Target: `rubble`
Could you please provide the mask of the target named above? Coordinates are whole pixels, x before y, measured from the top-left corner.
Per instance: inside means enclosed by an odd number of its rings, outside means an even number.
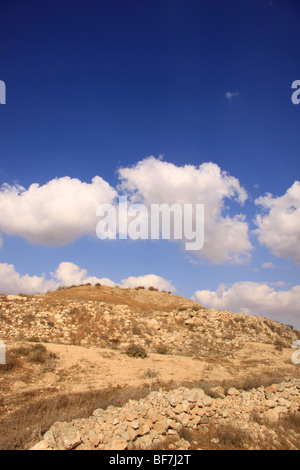
[[[163,443],[165,439],[172,437],[173,447],[177,449],[188,450],[192,444],[181,436],[183,430],[195,431],[207,428],[210,424],[216,427],[230,423],[243,432],[247,432],[248,440],[255,442],[256,438],[273,440],[276,444],[276,431],[258,423],[259,419],[267,424],[275,425],[287,413],[298,413],[300,409],[300,379],[289,378],[286,382],[272,385],[273,395],[272,404],[268,398],[270,387],[266,388],[262,387],[249,391],[229,389],[225,397],[214,399],[206,395],[202,389],[188,389],[183,387],[170,391],[152,392],[145,398],[138,401],[131,400],[122,407],[109,407],[105,410],[101,409],[95,410],[91,417],[84,419],[76,419],[70,423],[56,422],[44,436],[42,441],[30,450],[68,450],[72,449],[99,450],[123,450],[128,449],[147,450],[155,448]],[[300,436],[291,430],[289,434],[285,436],[289,449],[296,449],[294,443],[299,440]],[[252,419],[255,413],[256,419]]]

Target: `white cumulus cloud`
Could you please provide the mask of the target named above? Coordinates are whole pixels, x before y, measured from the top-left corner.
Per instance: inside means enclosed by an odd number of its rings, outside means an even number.
[[[206,259],[213,263],[235,262],[240,263],[249,259],[252,246],[249,239],[248,226],[244,215],[237,210],[233,216],[228,205],[228,200],[235,202],[238,209],[247,200],[247,193],[236,178],[221,170],[219,166],[210,162],[204,163],[199,166],[187,165],[180,167],[149,156],[130,168],[121,168],[119,172],[120,184],[117,189],[122,193],[128,195],[131,202],[142,202],[147,206],[166,203],[168,206],[190,204],[204,204],[205,217],[204,230],[204,246],[201,250],[193,251],[201,258]],[[33,184],[27,189],[21,186],[4,184],[0,189],[0,247],[2,243],[1,234],[20,236],[33,244],[42,244],[50,246],[56,246],[68,244],[87,234],[96,235],[99,219],[95,212],[101,204],[112,204],[117,208],[117,191],[97,175],[89,184],[67,176],[54,179],[42,185]],[[193,241],[183,236],[182,243]]]
[[[283,284],[278,282],[275,286],[267,283],[259,282],[238,282],[227,288],[222,283],[216,291],[204,290],[199,290],[195,292],[194,297],[196,301],[205,306],[219,310],[223,310],[232,311],[237,313],[241,312],[251,314],[263,315],[272,319],[289,324],[293,324],[299,328],[300,324],[300,314],[299,310],[300,300],[300,285],[295,286],[289,290],[276,290],[275,287],[279,287]]]
[[[96,214],[96,209],[99,204],[113,201],[117,194],[111,186],[101,178],[96,175],[90,183],[82,182],[78,179],[73,179],[69,177],[54,179],[43,185],[33,184],[27,189],[18,185],[12,185],[4,184],[0,190],[0,231],[9,235],[17,235],[34,244],[43,244],[53,246],[63,245],[74,241],[83,235],[95,233],[97,221]]]
[[[146,288],[153,287],[162,290],[173,292],[176,290],[174,286],[170,282],[159,276],[154,274],[147,274],[149,275],[137,276],[138,277],[131,276],[127,278],[122,280],[121,283],[122,287],[127,287],[132,288],[142,286]]]
[[[256,199],[255,204],[263,208],[263,213],[257,215],[256,220],[257,229],[255,231],[260,243],[270,249],[275,256],[286,258],[291,257],[296,264],[300,265],[300,182],[296,181],[287,191],[283,196],[275,198],[270,194]]]
[[[51,273],[54,278],[58,281],[59,285],[66,287],[73,285],[79,285],[89,283],[93,284],[99,283],[106,286],[113,286],[116,284],[108,278],[98,278],[94,276],[89,276],[86,269],[81,268],[77,265],[73,263],[69,262],[62,262],[58,267],[54,273]]]
[[[23,276],[18,273],[13,265],[5,263],[0,263],[0,294],[17,294],[21,293],[26,294],[31,294],[44,293],[50,290],[56,289],[58,286],[55,280],[46,280],[44,276],[31,276],[27,274],[23,275]]]
[[[0,263],[0,294],[37,294],[55,290],[59,287],[69,287],[73,285],[80,285],[89,283],[93,285],[99,283],[103,286],[113,287],[118,285],[125,288],[132,288],[140,286],[144,286],[145,288],[154,287],[160,290],[164,290],[173,292],[176,290],[172,283],[164,278],[154,274],[143,275],[135,277],[134,275],[122,280],[120,284],[116,283],[109,278],[103,277],[90,276],[86,269],[80,267],[74,263],[70,262],[61,262],[55,271],[51,273],[51,279],[46,279],[45,275],[41,276],[20,275],[12,264]]]
[[[188,204],[204,204],[205,217],[204,232],[204,247],[196,252],[198,256],[206,259],[213,263],[236,262],[243,262],[249,259],[252,246],[249,239],[248,225],[243,214],[231,215],[225,204],[227,200],[235,201],[238,205],[243,205],[247,198],[247,194],[245,190],[240,184],[238,179],[221,170],[219,166],[211,162],[204,163],[199,166],[187,165],[180,167],[153,157],[148,157],[130,168],[119,168],[119,175],[121,182],[119,189],[129,195],[134,202],[138,201],[148,205],[165,203],[171,206],[176,203],[181,205]]]

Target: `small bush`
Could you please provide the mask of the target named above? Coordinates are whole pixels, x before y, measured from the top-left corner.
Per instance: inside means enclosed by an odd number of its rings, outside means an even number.
[[[274,345],[277,350],[281,352],[286,346],[285,342],[282,340],[278,338],[274,341]]]
[[[133,324],[135,325],[132,325],[132,334],[135,335],[142,336],[142,330],[140,328],[137,324]]]
[[[29,347],[24,345],[23,345],[16,347],[11,350],[11,354],[14,356],[27,356],[32,347],[31,345],[29,349]]]
[[[8,372],[12,370],[18,365],[18,361],[16,357],[9,353],[7,353],[6,356],[6,363],[4,364],[0,364],[0,373],[3,372]]]
[[[168,354],[168,347],[166,345],[162,344],[160,345],[158,345],[156,349],[157,354],[161,354],[164,355]]]
[[[28,358],[30,362],[41,364],[46,362],[47,358],[47,352],[46,347],[40,344],[36,344],[38,345],[33,346],[31,350],[28,355]]]
[[[37,343],[41,340],[36,336],[31,337],[27,338],[27,341],[29,342],[36,343]]]
[[[50,357],[47,351],[46,347],[41,344],[34,344],[36,345],[25,346],[27,345],[22,345],[11,350],[11,356],[15,358],[18,357],[22,356],[26,357],[29,361],[34,363],[41,364],[45,363],[48,358]]]
[[[146,378],[152,379],[157,377],[159,374],[159,372],[152,369],[148,369],[144,374],[143,377]]]
[[[147,289],[150,291],[158,291],[158,289],[152,286],[151,286]]]
[[[35,320],[35,316],[31,314],[29,314],[25,315],[22,319],[23,323],[25,323],[29,328],[31,325]]]
[[[147,357],[147,353],[145,349],[142,347],[135,344],[132,344],[127,348],[126,353],[129,357],[143,358],[143,359]]]
[[[245,432],[231,424],[225,424],[216,428],[215,436],[219,441],[221,446],[230,449],[243,449],[247,448],[248,434]]]
[[[52,352],[49,352],[48,355],[49,359],[55,359],[55,360],[59,358],[59,357],[56,353]]]

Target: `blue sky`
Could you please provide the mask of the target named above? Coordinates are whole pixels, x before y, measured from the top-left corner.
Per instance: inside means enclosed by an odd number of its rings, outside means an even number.
[[[261,314],[299,327],[300,201],[299,193],[300,107],[291,103],[292,82],[300,78],[300,6],[298,0],[211,0],[109,1],[3,1],[0,6],[1,21],[0,40],[0,79],[6,83],[6,105],[0,105],[0,185],[7,184],[0,194],[0,233],[2,244],[0,251],[0,285],[2,291],[29,290],[33,285],[45,287],[45,281],[60,282],[70,279],[105,278],[124,285],[135,285],[127,278],[149,275],[160,276],[150,280],[161,284],[165,279],[176,288],[176,294],[194,298],[210,307]],[[65,177],[81,181],[82,198],[89,198],[93,178],[97,175],[115,191],[122,180],[118,169],[128,169],[127,186],[136,173],[135,190],[145,199],[150,184],[153,196],[170,183],[160,178],[164,171],[177,178],[168,196],[176,202],[176,195],[189,165],[194,167],[189,185],[196,200],[200,193],[206,205],[206,192],[200,187],[206,179],[198,174],[207,161],[239,183],[235,197],[228,197],[230,190],[226,187],[224,199],[214,201],[223,205],[218,218],[210,221],[210,249],[198,256],[185,252],[180,243],[122,240],[103,242],[91,234],[91,220],[73,241],[71,236],[52,244],[49,240],[64,231],[70,212],[63,214],[65,208],[58,195],[70,194]],[[231,241],[214,237],[228,216],[236,229],[236,214],[243,214],[247,232]],[[226,243],[238,247],[243,239],[248,261],[234,260],[226,251]],[[77,211],[75,200],[72,209],[72,228],[84,222],[85,205]],[[46,191],[42,198],[39,191],[30,198],[26,192],[34,182]],[[215,178],[216,193],[224,187],[225,175]],[[243,206],[238,201],[239,188],[244,188],[248,196]],[[254,233],[258,214],[264,218],[259,233]],[[48,184],[56,179],[62,183],[62,193]],[[212,255],[214,244],[216,251],[225,253],[216,260]],[[15,185],[23,187],[23,196],[15,194]],[[267,194],[272,194],[259,205],[255,201]],[[46,226],[40,231],[34,227],[37,221]],[[213,209],[214,199],[211,193],[208,208]],[[54,274],[62,262],[65,271]],[[56,216],[48,210],[56,204]],[[157,181],[162,181],[162,186],[156,188]],[[192,203],[190,193],[185,200]]]

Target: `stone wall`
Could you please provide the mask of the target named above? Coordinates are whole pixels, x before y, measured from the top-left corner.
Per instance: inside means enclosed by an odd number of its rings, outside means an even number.
[[[131,400],[122,407],[118,408],[110,406],[105,410],[101,409],[95,410],[92,416],[86,419],[77,419],[69,423],[63,422],[56,422],[32,450],[69,450],[73,449],[88,450],[117,450],[134,449],[149,450],[162,445],[167,438],[171,438],[173,449],[188,450],[192,444],[182,437],[182,430],[195,431],[208,428],[209,425],[218,426],[230,423],[241,431],[246,433],[250,442],[262,442],[267,439],[276,445],[277,436],[278,432],[284,432],[288,449],[296,449],[299,442],[300,435],[291,430],[287,434],[285,429],[276,426],[282,417],[299,412],[300,408],[300,379],[287,378],[285,382],[247,391],[230,388],[225,395],[224,390],[220,386],[214,390],[214,398],[205,394],[202,389],[194,389],[180,388],[166,392],[151,392],[147,398],[136,401]]]

